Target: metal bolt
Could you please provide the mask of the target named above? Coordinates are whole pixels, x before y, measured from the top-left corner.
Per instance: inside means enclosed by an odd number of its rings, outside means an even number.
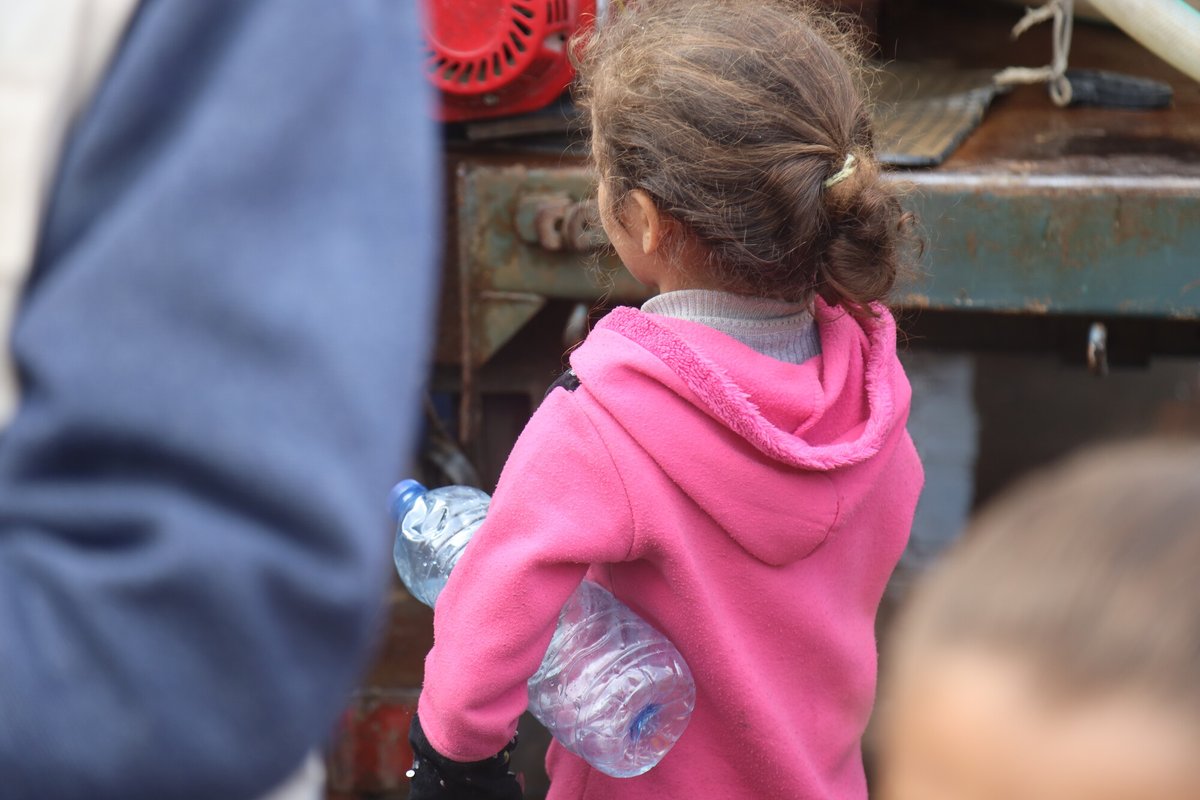
[[[564,250],[564,239],[563,234],[566,211],[568,204],[563,202],[549,202],[539,207],[535,217],[535,226],[539,242],[545,250],[556,251]]]
[[[571,202],[565,199],[549,201],[538,207],[534,220],[539,244],[547,250],[558,251],[586,252],[601,247],[605,240],[602,228],[599,223],[598,206],[594,200]]]
[[[564,219],[564,237],[569,249],[579,252],[589,251],[604,246],[605,236],[600,222],[598,205],[595,200],[585,200],[574,204],[568,209]]]

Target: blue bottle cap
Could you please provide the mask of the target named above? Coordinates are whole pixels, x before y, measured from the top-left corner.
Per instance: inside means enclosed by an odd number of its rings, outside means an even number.
[[[406,479],[395,485],[389,495],[389,507],[394,520],[401,521],[415,503],[417,499],[428,491],[423,485],[414,480]]]

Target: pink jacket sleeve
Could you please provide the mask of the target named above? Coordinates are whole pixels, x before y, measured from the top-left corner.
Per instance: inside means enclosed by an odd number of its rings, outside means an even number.
[[[602,413],[589,401],[584,388],[575,392],[554,390],[528,423],[507,460],[485,522],[461,558],[438,602],[434,619],[435,643],[427,658],[419,714],[427,738],[440,753],[456,761],[475,761],[493,756],[508,743],[527,704],[526,682],[539,666],[552,635],[561,608],[591,564],[617,562],[629,559],[635,537],[629,501],[612,457],[587,413]]]

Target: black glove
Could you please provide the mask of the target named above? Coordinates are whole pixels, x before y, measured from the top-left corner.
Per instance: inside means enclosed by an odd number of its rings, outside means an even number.
[[[428,741],[421,727],[418,717],[414,716],[410,729],[409,739],[414,755],[414,759],[409,800],[522,800],[523,792],[514,774],[508,770],[511,753],[517,743],[516,736],[496,756],[477,762],[457,762],[440,755]]]

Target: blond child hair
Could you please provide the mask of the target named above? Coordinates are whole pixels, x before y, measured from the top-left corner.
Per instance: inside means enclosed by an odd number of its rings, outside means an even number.
[[[949,797],[965,800],[993,796],[1075,798],[1136,797],[1140,800],[1200,797],[1200,649],[1200,443],[1141,442],[1097,449],[1029,478],[978,518],[962,541],[919,589],[897,624],[885,674],[885,698],[880,720],[884,800]]]

